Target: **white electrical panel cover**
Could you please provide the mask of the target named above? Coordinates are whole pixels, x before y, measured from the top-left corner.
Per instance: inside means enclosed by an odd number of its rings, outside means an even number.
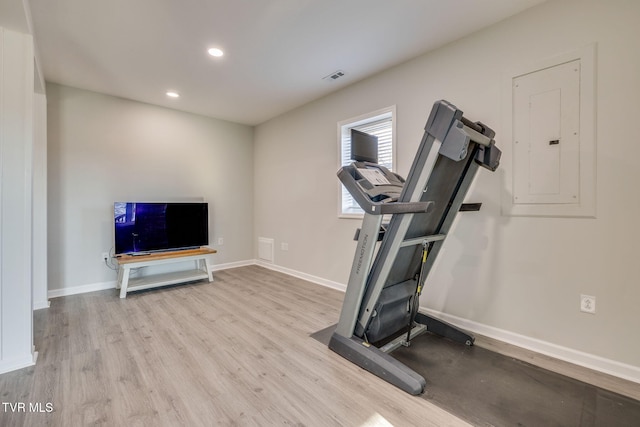
[[[595,217],[596,198],[595,87],[595,44],[542,61],[535,65],[505,73],[503,97],[504,113],[502,135],[496,135],[496,141],[502,138],[503,158],[501,167],[504,171],[506,180],[503,190],[502,207],[503,214],[521,216],[550,216]]]
[[[579,203],[579,164],[580,140],[579,136],[580,122],[580,61],[576,60],[570,62],[534,72],[514,79],[513,96],[514,121],[513,132],[513,203]]]

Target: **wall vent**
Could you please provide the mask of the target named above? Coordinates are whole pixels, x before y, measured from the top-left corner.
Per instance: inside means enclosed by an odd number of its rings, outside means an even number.
[[[338,70],[324,77],[323,80],[328,81],[334,81],[344,76],[345,75],[344,71]]]
[[[268,262],[273,264],[274,260],[274,239],[270,238],[259,237],[258,248],[258,256],[259,260]]]

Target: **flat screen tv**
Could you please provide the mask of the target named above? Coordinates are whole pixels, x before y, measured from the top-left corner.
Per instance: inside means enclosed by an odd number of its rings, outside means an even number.
[[[198,248],[208,244],[208,204],[204,202],[168,203],[124,202],[115,202],[114,207],[115,247],[115,255],[130,254],[143,254],[153,252],[178,250]]]
[[[355,129],[351,129],[351,160],[374,163],[378,163],[378,137]]]

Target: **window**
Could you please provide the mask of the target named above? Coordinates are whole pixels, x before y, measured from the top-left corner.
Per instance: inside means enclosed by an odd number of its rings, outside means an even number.
[[[395,113],[395,106],[393,106],[354,118],[343,121],[338,123],[338,138],[340,157],[340,167],[351,163],[350,154],[351,150],[350,141],[350,130],[354,129],[374,135],[378,137],[378,163],[393,171],[395,167],[394,151],[395,129],[394,123]],[[362,210],[343,185],[340,185],[341,189],[340,196],[340,205],[339,216],[348,218],[350,217],[361,218],[363,214]]]

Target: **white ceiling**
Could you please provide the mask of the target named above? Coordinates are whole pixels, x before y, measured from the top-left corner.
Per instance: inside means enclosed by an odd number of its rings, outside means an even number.
[[[102,0],[0,0],[0,4],[29,1],[35,38],[44,77],[48,81],[250,125],[258,124],[289,110],[511,16],[545,0]],[[206,54],[209,47],[221,47],[226,54],[218,60]],[[343,70],[346,76],[331,82],[321,79],[337,70]],[[182,95],[177,99],[168,99],[164,93],[171,88]],[[2,5],[0,13],[13,8]]]

